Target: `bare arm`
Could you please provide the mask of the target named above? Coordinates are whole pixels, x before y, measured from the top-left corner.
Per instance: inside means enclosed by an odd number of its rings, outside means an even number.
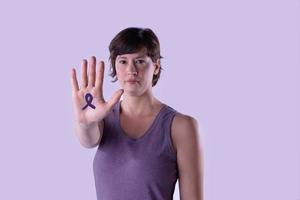
[[[95,122],[89,125],[86,125],[79,122],[76,122],[75,127],[75,132],[80,144],[86,148],[93,148],[99,145],[100,142],[103,134],[103,128],[104,124],[102,119],[99,123]]]
[[[100,60],[96,74],[96,57],[92,56],[90,59],[89,65],[90,69],[88,74],[87,66],[88,62],[84,59],[81,63],[82,72],[81,75],[81,83],[80,88],[76,76],[76,70],[72,67],[71,74],[71,78],[72,96],[74,108],[75,120],[75,132],[81,145],[87,148],[92,148],[96,146],[100,143],[103,133],[104,119],[108,114],[121,97],[123,93],[122,89],[116,91],[109,101],[105,101],[103,95],[103,86],[104,66],[104,62]]]
[[[179,171],[179,180],[180,200],[203,200],[203,152],[202,139],[198,130],[198,124],[195,118],[185,115],[179,115],[174,118],[174,126],[172,126],[172,131],[176,146],[177,152],[177,160]]]

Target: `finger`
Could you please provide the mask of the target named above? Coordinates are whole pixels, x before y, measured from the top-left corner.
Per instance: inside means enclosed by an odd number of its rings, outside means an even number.
[[[76,94],[74,93],[78,92],[79,88],[77,79],[76,75],[76,71],[73,67],[71,70],[71,80],[72,94]]]
[[[88,82],[88,86],[90,87],[94,87],[95,85],[95,74],[96,62],[96,58],[97,57],[93,56],[90,58],[89,65],[89,69]]]
[[[99,91],[102,98],[103,98],[103,84],[104,74],[105,66],[104,68],[104,63],[105,62],[101,61],[98,63],[97,76],[95,86],[97,91]]]
[[[108,106],[110,111],[112,107],[118,102],[119,102],[119,101],[121,97],[124,92],[124,91],[125,90],[121,89],[117,91],[116,91],[109,101],[108,102]]]
[[[81,63],[82,74],[81,75],[81,87],[83,88],[87,87],[87,63],[86,59],[83,59]]]

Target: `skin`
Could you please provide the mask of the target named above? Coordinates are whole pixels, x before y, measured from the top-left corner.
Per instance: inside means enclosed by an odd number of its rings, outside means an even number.
[[[91,121],[98,120],[102,120],[115,103],[118,102],[123,93],[123,99],[121,105],[122,111],[120,115],[122,128],[133,137],[137,138],[141,137],[140,133],[144,133],[151,123],[161,107],[163,103],[154,97],[152,90],[152,80],[153,74],[159,73],[160,61],[152,62],[151,58],[146,55],[146,48],[134,54],[125,54],[117,57],[115,63],[118,82],[123,90],[116,91],[110,101],[106,102],[103,97],[103,84],[104,63],[100,60],[98,75],[96,75],[95,63],[97,58],[91,56],[90,63],[91,69],[88,80],[86,65],[83,61],[82,89],[79,89],[74,68],[72,72],[73,97],[76,105],[80,108],[84,103],[84,93],[91,92],[94,97],[93,103],[98,108],[92,113],[88,113],[94,109],[88,109],[85,111],[79,111],[78,118],[84,120],[88,125]],[[177,112],[172,123],[171,130],[171,134],[172,144],[177,155],[177,161],[179,173],[179,188],[181,200],[203,200],[203,156],[201,138],[198,128],[198,124],[197,120],[190,116]],[[130,79],[135,79],[139,81],[135,83],[126,82]],[[125,125],[130,123],[130,127]]]
[[[175,151],[177,152],[177,162],[179,173],[179,182],[180,200],[203,200],[203,150],[201,137],[199,133],[197,120],[190,116],[177,113],[174,118],[171,129],[172,140],[174,144]]]
[[[139,52],[131,54],[125,54],[117,56],[115,64],[116,68],[116,75],[120,86],[124,91],[122,105],[121,103],[122,110],[126,115],[138,118],[146,115],[147,117],[153,113],[153,110],[157,111],[157,108],[163,104],[153,96],[152,87],[152,80],[153,74],[157,74],[159,72],[160,62],[159,60],[155,63],[152,62],[151,58],[146,55],[146,50],[144,49]],[[126,81],[130,79],[135,79],[139,81],[134,84],[131,84]]]
[[[75,119],[75,132],[81,145],[87,148],[92,148],[97,146],[101,140],[103,131],[104,124],[103,120],[107,115],[113,107],[119,100],[123,92],[121,89],[117,90],[113,95],[108,101],[105,100],[103,94],[104,61],[100,61],[96,71],[96,57],[92,56],[89,60],[89,62],[85,59],[82,60],[81,65],[81,82],[79,86],[78,82],[75,68],[72,68],[71,73],[71,77],[72,97],[74,109]],[[87,107],[87,109],[82,109],[86,104],[85,96],[88,92],[92,95],[93,99],[92,104],[98,109],[92,109],[91,107]],[[87,70],[89,67],[89,71]]]
[[[73,102],[75,117],[76,122],[87,127],[88,126],[93,124],[96,122],[102,121],[112,108],[119,100],[123,92],[121,89],[117,90],[113,95],[108,101],[105,100],[103,94],[103,89],[104,67],[104,61],[99,61],[97,69],[97,74],[96,71],[96,57],[92,56],[88,62],[84,58],[81,63],[81,72],[82,70],[81,79],[81,83],[79,86],[78,82],[75,68],[72,68],[71,73],[72,98]],[[92,94],[93,100],[92,104],[98,109],[93,109],[89,107],[83,110],[82,109],[86,104],[85,95],[88,93]],[[87,71],[89,67],[89,72]]]

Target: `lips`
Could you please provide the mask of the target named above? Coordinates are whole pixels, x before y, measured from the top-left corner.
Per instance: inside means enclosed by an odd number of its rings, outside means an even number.
[[[138,82],[138,80],[134,79],[130,79],[125,82]]]

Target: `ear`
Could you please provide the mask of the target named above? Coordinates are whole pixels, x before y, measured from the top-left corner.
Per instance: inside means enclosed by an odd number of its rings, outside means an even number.
[[[160,59],[157,59],[157,62],[154,63],[155,68],[154,73],[156,76],[158,74],[161,66]]]

